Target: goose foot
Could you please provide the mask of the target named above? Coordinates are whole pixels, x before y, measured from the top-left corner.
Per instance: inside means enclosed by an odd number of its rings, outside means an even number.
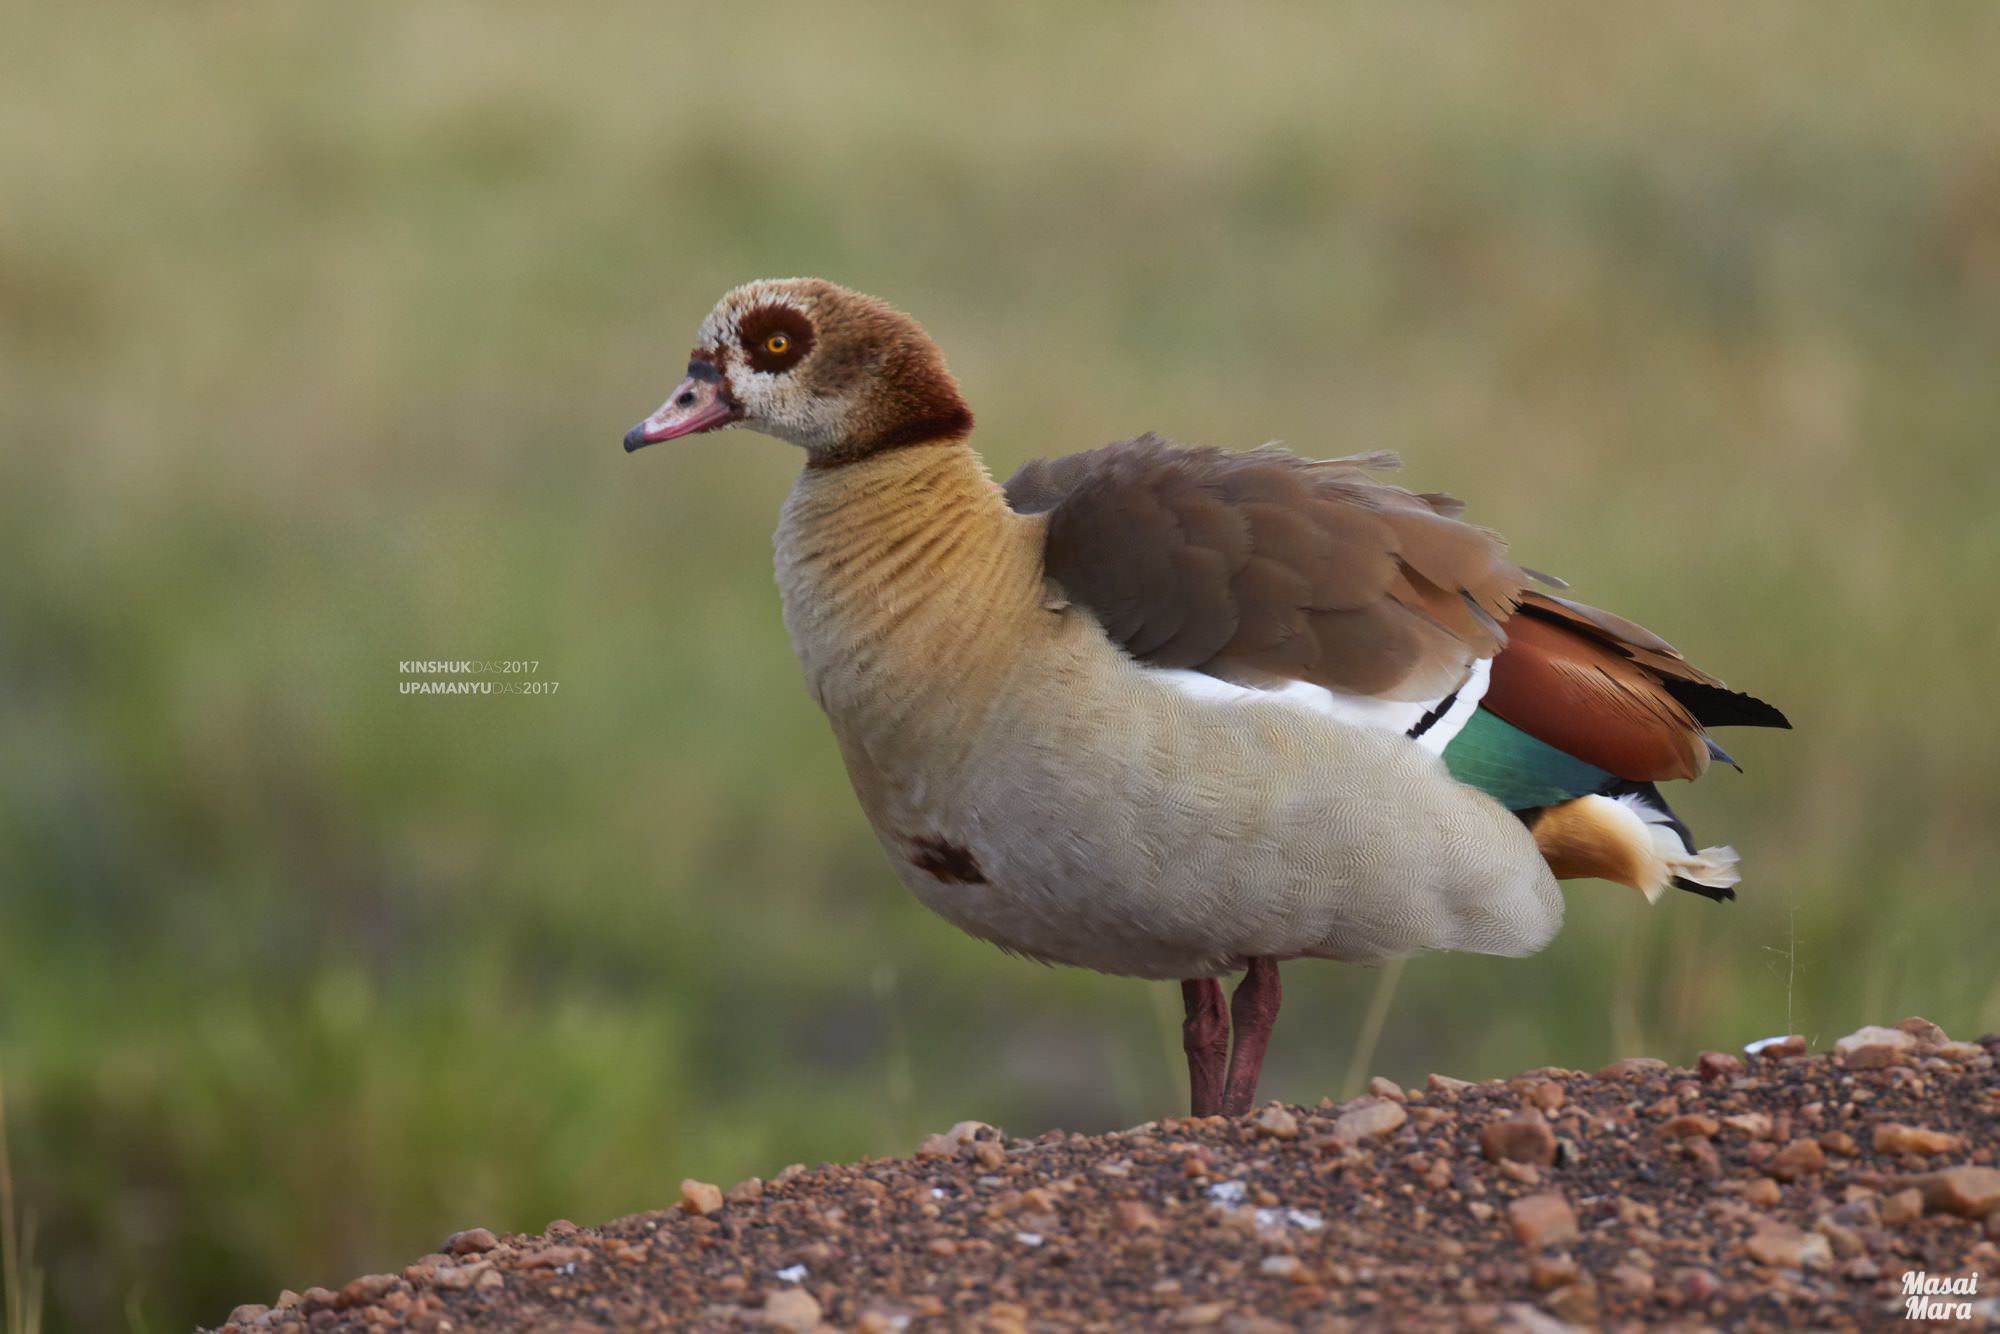
[[[1229,1042],[1229,1023],[1220,982],[1215,978],[1185,979],[1181,984],[1185,1011],[1183,1043],[1188,1065],[1191,1113],[1196,1116],[1216,1115],[1222,1111],[1224,1084]]]
[[[1254,1103],[1265,1050],[1280,1007],[1281,991],[1277,962],[1267,957],[1250,958],[1247,969],[1232,998],[1231,1011],[1234,1030],[1234,1046],[1229,1059],[1223,1094],[1223,1111],[1231,1116],[1247,1113]]]

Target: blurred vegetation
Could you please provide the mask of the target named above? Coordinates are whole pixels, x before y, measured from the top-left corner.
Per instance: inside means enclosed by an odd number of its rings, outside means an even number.
[[[1132,1124],[1181,1104],[1172,989],[1011,962],[925,914],[886,872],[788,652],[769,575],[769,534],[797,454],[735,434],[624,457],[618,437],[671,387],[699,317],[739,280],[811,272],[889,297],[927,322],[966,385],[994,468],[1154,429],[1190,442],[1403,452],[1413,484],[1452,489],[1527,559],[1789,710],[1799,730],[1725,737],[1743,764],[1675,797],[1700,834],[1742,848],[1751,876],[1733,907],[1574,884],[1567,932],[1532,962],[1433,956],[1409,965],[1374,1067],[1402,1080],[1661,1054],[1923,1013],[1959,1034],[2000,1025],[1996,721],[2000,352],[2000,10],[1984,5],[994,8],[446,4],[12,7],[0,64],[0,1051],[20,1204],[37,1215],[54,1329],[176,1329],[277,1292],[399,1265],[455,1228],[596,1221],[673,1199],[677,1183],[910,1148],[921,1131],[973,1116],[1022,1132]],[[1374,981],[1366,969],[1292,967],[1266,1092],[1304,1101],[1336,1090]],[[554,698],[401,697],[401,658],[538,657]]]

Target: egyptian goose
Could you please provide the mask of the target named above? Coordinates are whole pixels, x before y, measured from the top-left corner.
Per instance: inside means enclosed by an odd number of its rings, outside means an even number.
[[[1024,467],[1000,487],[967,443],[974,420],[935,345],[913,319],[881,301],[816,279],[756,281],[727,293],[702,322],[683,383],[624,439],[627,449],[738,424],[803,447],[806,460],[774,539],[785,623],[808,686],[830,721],[857,796],[898,875],[923,903],[964,930],[1017,955],[1141,978],[1181,980],[1193,1112],[1248,1110],[1279,1001],[1278,962],[1303,957],[1372,962],[1437,948],[1521,957],[1549,943],[1564,915],[1557,879],[1596,876],[1637,888],[1652,902],[1670,885],[1716,900],[1733,898],[1737,858],[1729,847],[1697,848],[1654,784],[1697,777],[1721,752],[1705,735],[1708,725],[1788,726],[1776,708],[1725,687],[1639,625],[1530,586],[1560,586],[1511,561],[1499,536],[1459,520],[1459,502],[1374,480],[1388,455],[1313,461],[1270,447],[1244,453],[1174,447],[1151,435]],[[1246,970],[1225,1016],[1220,975]]]

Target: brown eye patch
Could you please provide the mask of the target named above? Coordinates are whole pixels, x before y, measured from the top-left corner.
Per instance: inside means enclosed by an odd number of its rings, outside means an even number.
[[[810,351],[814,341],[813,326],[803,313],[789,306],[773,305],[756,308],[740,318],[737,333],[750,369],[760,372],[782,373],[792,368]]]

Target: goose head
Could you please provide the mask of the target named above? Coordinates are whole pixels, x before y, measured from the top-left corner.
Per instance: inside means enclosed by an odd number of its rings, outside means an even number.
[[[628,452],[650,444],[739,424],[806,449],[809,466],[833,466],[892,448],[957,439],[969,433],[973,420],[935,344],[913,318],[877,299],[815,278],[754,281],[725,294],[700,325],[685,377],[658,410],[632,428],[623,441]]]

